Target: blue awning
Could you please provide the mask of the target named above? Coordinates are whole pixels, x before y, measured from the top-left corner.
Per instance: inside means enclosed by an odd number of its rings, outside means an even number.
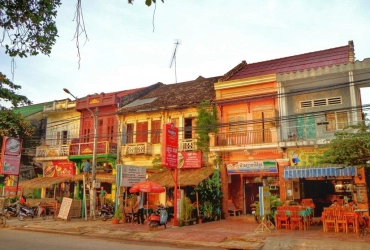
[[[302,166],[299,167],[295,166],[286,166],[284,170],[284,179],[301,178],[323,177],[329,177],[346,176],[351,177],[357,175],[357,168],[355,167],[316,167],[306,166],[308,167]]]

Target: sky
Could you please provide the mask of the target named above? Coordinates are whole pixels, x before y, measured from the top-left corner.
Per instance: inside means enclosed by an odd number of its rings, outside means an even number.
[[[80,36],[80,47],[81,60],[79,69],[76,45],[76,40],[73,40],[77,24],[73,21],[77,0],[63,0],[56,19],[59,35],[50,55],[15,59],[14,78],[12,74],[11,59],[5,53],[5,49],[0,46],[0,71],[16,84],[22,86],[18,93],[27,96],[34,104],[63,99],[72,97],[64,92],[62,88],[67,88],[74,96],[83,97],[89,94],[118,91],[143,87],[159,82],[167,84],[192,80],[200,76],[207,77],[222,76],[243,60],[252,63],[347,45],[349,40],[354,40],[356,61],[370,58],[370,0],[333,0],[281,1],[223,0],[165,0],[165,4],[158,0],[157,6],[146,7],[145,0],[136,0],[132,6],[125,0],[94,0],[82,1],[83,16],[88,38],[86,44],[84,36]],[[176,76],[174,64],[170,69],[176,38],[180,41],[176,55]],[[370,89],[361,92],[363,103],[370,103]]]

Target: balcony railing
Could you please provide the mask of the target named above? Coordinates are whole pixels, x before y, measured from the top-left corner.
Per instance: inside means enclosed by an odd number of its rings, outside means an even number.
[[[122,147],[123,148],[123,152],[121,153],[125,156],[134,155],[152,155],[152,145],[151,143],[143,142],[141,143],[129,143]]]
[[[214,146],[234,146],[250,144],[255,144],[266,143],[277,142],[272,140],[272,133],[270,129],[267,129],[263,130],[252,130],[244,132],[239,132],[217,133],[216,136],[216,142],[215,140],[216,145]]]
[[[45,146],[40,146],[36,147],[36,157],[49,157],[68,156],[69,154],[69,145],[52,145],[54,146],[48,145],[43,145]]]
[[[87,142],[85,143],[73,143],[69,145],[69,155],[89,155],[93,154],[93,142]],[[109,154],[116,155],[117,153],[117,144],[112,142],[106,141],[102,141],[97,143],[97,154]]]
[[[196,143],[197,141],[197,139],[180,139],[179,142],[179,152],[194,151],[197,149]]]

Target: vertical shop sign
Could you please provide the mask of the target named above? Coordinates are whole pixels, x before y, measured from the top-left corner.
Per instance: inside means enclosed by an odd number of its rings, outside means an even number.
[[[175,127],[173,123],[167,123],[163,125],[163,131],[162,135],[163,137],[162,144],[163,142],[162,151],[162,165],[170,169],[176,169],[178,166],[178,128]]]
[[[22,139],[14,138],[3,136],[3,141],[2,150],[1,161],[0,174],[2,174],[19,175],[20,167],[21,156],[22,146]]]

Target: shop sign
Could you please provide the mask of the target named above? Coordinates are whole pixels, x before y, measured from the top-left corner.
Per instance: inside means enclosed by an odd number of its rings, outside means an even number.
[[[363,185],[358,185],[360,186],[357,186],[356,190],[357,202],[360,203],[367,203],[367,186]]]
[[[202,157],[201,152],[182,152],[179,154],[178,163],[178,168],[186,169],[195,168],[201,168],[202,164]]]
[[[14,138],[3,136],[2,152],[0,165],[0,174],[2,174],[19,175],[20,169],[21,154],[22,148],[22,139]]]
[[[50,161],[46,162],[46,166],[44,168],[44,177],[70,177],[75,175],[75,166],[74,162],[63,160],[65,161]]]
[[[268,186],[260,186],[259,189],[259,197],[262,197],[262,199],[260,199],[260,215],[262,216],[267,215],[271,213],[270,204],[270,200],[271,194]]]
[[[144,167],[135,166],[123,165],[122,168],[122,174],[121,183],[120,185],[124,187],[130,187],[139,182],[145,181],[146,179],[146,168]]]
[[[256,161],[236,162],[232,162],[227,164],[227,171],[229,174],[248,173],[259,173],[264,172],[273,173],[277,173],[277,165],[276,161]]]
[[[316,149],[313,147],[311,148],[304,148],[306,149],[301,148],[291,149],[287,149],[287,154],[289,158],[291,167],[292,166],[312,166],[316,165],[321,164],[321,163],[323,159],[324,153],[327,149]]]
[[[162,165],[166,167],[166,168],[173,169],[178,168],[178,128],[175,127],[173,123],[167,123],[163,125],[162,152]]]
[[[17,195],[17,191],[16,193],[17,187],[15,186],[4,186],[3,188],[4,196],[10,198],[8,197],[13,197]],[[22,188],[18,186],[18,194],[19,196],[22,192]]]

